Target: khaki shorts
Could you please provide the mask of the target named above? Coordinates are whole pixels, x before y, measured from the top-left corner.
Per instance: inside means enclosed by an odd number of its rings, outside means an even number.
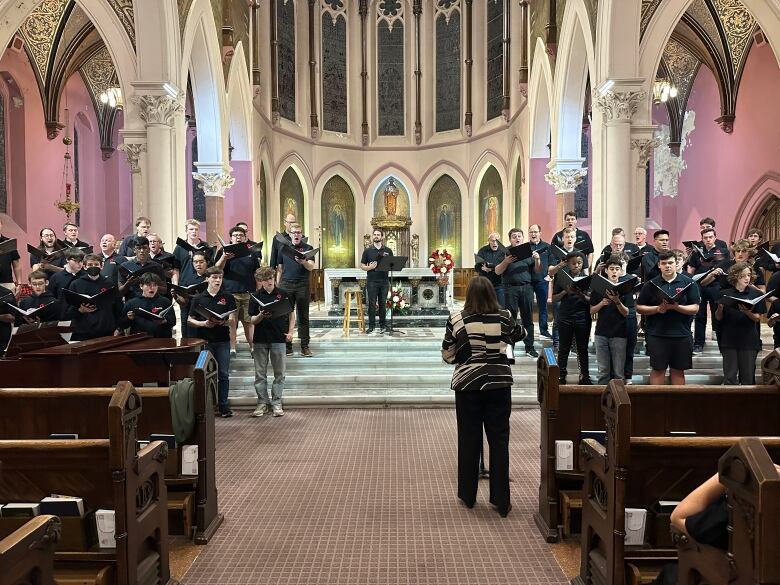
[[[236,302],[237,312],[237,320],[243,323],[248,323],[250,320],[249,309],[250,293],[232,293]]]

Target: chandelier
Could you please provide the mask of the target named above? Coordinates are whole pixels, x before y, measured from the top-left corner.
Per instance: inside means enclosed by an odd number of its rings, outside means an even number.
[[[653,87],[653,95],[654,103],[666,103],[671,98],[675,98],[678,94],[678,88],[666,79],[661,78],[655,81]]]
[[[121,90],[119,87],[109,87],[99,95],[101,103],[110,107],[110,108],[123,109],[123,98]]]

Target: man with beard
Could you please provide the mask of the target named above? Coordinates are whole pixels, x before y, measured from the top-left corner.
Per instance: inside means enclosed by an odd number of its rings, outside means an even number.
[[[372,233],[372,245],[365,249],[362,255],[360,265],[361,269],[367,272],[366,301],[368,307],[369,325],[366,333],[371,334],[375,327],[377,305],[379,309],[379,334],[384,334],[385,328],[386,312],[385,308],[389,287],[389,276],[388,272],[377,270],[378,264],[383,257],[394,255],[391,249],[383,245],[384,235],[381,229],[374,229]]]

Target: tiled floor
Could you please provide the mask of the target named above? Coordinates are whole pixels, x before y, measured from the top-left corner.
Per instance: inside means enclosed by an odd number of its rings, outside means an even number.
[[[514,510],[502,520],[487,502],[487,482],[482,482],[476,507],[469,511],[456,500],[456,435],[453,409],[378,409],[344,410],[290,409],[283,418],[251,419],[244,410],[231,420],[217,420],[219,505],[227,520],[184,577],[184,585],[211,584],[448,584],[567,583],[549,547],[540,538],[532,519],[538,486],[538,456],[539,414],[537,410],[515,410],[512,415],[511,442],[512,499]]]

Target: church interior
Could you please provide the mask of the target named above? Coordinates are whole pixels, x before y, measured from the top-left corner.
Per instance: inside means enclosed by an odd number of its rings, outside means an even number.
[[[0,368],[0,584],[353,584],[520,583],[638,585],[642,583],[780,583],[780,544],[772,529],[780,519],[780,359],[772,273],[780,271],[780,124],[773,96],[780,95],[780,0],[0,0],[0,265],[0,320],[11,340]],[[733,312],[752,313],[757,343],[747,381],[730,378],[715,297],[698,296],[687,325],[690,364],[659,377],[646,323],[651,317],[638,286],[629,294],[636,348],[625,374],[608,361],[602,382],[597,317],[591,304],[585,345],[574,351],[571,331],[560,312],[552,249],[571,217],[592,244],[589,250],[557,244],[567,275],[569,256],[583,252],[585,269],[607,266],[617,252],[648,248],[661,265],[665,247],[684,250],[683,277],[697,286],[710,227],[728,258],[752,232],[749,285],[766,296]],[[219,295],[210,271],[236,262],[227,245],[251,243],[250,289],[290,300],[290,335],[267,342],[246,289],[238,290],[229,346],[193,333],[229,327],[172,298],[169,339],[137,332],[129,315],[95,340],[54,317],[52,324],[2,307],[30,296],[44,267],[49,288],[81,245],[84,268],[102,250],[100,274],[122,290],[135,277],[140,298],[153,279],[104,271],[123,241],[137,265],[138,238],[171,262],[152,287],[204,283],[198,294]],[[493,502],[501,465],[486,421],[477,503],[461,496],[462,423],[452,364],[441,359],[476,276],[491,266],[479,255],[495,242],[508,255],[530,237],[530,273],[542,270],[541,294],[528,292],[528,310],[497,297],[527,336],[504,365],[512,381],[506,435],[511,496],[507,506]],[[719,479],[730,540],[718,550],[675,524],[688,495],[713,476]],[[58,494],[80,500],[74,516],[64,502],[31,515],[21,508]],[[268,344],[266,385],[255,350]],[[373,258],[385,276],[380,288],[372,278]],[[58,268],[40,262],[50,252],[61,254]],[[179,249],[196,279],[185,283]],[[199,249],[207,251],[202,271],[192,266]],[[624,229],[625,243],[615,249],[615,227]],[[43,247],[46,229],[56,235],[55,247]],[[82,299],[67,311],[92,312]],[[650,286],[643,263],[636,282]]]

